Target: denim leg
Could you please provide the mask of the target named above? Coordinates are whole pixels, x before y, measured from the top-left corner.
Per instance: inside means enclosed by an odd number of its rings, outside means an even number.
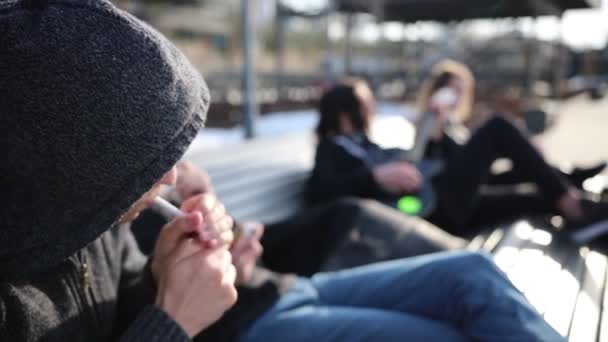
[[[295,288],[286,295],[271,309],[256,321],[251,328],[238,339],[242,342],[253,342],[284,341],[297,342],[301,341],[328,342],[342,342],[411,341],[438,341],[463,342],[471,340],[456,329],[444,323],[405,313],[365,307],[326,305],[320,301],[316,290],[309,280],[303,278]]]
[[[525,298],[510,282],[488,257],[483,254],[467,252],[448,252],[375,264],[345,271],[322,274],[313,277],[312,281],[318,292],[319,300],[327,305],[338,306],[373,308],[405,313],[449,324],[474,340],[485,341],[565,341],[562,337],[544,321],[530,305]]]

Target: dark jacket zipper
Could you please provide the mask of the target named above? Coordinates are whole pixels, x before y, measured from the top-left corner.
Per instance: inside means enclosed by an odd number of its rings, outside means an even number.
[[[100,319],[92,289],[92,276],[89,264],[85,254],[82,250],[76,253],[74,262],[76,267],[76,271],[73,278],[73,283],[76,293],[79,297],[82,303],[82,307],[81,309],[83,313],[88,312],[91,319],[92,328],[96,328],[100,323],[99,319]]]

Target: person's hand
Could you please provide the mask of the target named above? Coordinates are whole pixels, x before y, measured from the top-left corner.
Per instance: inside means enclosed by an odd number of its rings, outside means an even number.
[[[460,101],[460,97],[457,91],[451,87],[446,87],[439,89],[432,95],[430,99],[429,106],[431,110],[441,114],[448,113],[452,111],[456,108]]]
[[[229,246],[232,244],[234,237],[232,230],[233,222],[232,218],[226,213],[226,209],[213,193],[204,193],[189,198],[182,203],[181,210],[186,213],[201,212],[204,218],[205,228],[201,232],[200,238],[212,247],[222,245]]]
[[[420,189],[422,180],[422,176],[416,167],[412,163],[406,162],[393,162],[376,167],[373,171],[374,178],[379,185],[385,190],[391,193],[398,194],[409,193],[413,193]]]
[[[234,265],[237,271],[237,284],[242,284],[248,282],[251,278],[258,259],[262,255],[263,249],[260,240],[264,231],[264,227],[261,223],[255,222],[246,222],[242,224],[252,227],[254,230],[252,234],[247,233],[241,234],[237,237],[230,249],[232,256]]]
[[[433,112],[426,115],[436,115],[435,124],[431,133],[431,138],[435,141],[440,141],[443,137],[444,133],[444,129],[449,120],[450,116],[457,107],[460,101],[460,97],[456,91],[450,87],[445,87],[436,91],[430,99],[429,102],[429,109]]]
[[[156,246],[155,253],[152,263],[152,271],[157,281],[158,290],[155,304],[163,310],[179,324],[191,338],[218,320],[237,300],[237,292],[234,286],[236,278],[236,270],[232,264],[231,256],[226,246],[222,246],[211,248],[206,247],[194,233],[199,232],[203,229],[205,225],[201,212],[194,212],[178,218],[165,226],[161,232]]]
[[[176,164],[178,175],[174,189],[178,202],[181,202],[194,196],[204,193],[214,193],[214,191],[209,176],[205,171],[191,163],[186,161],[181,161]]]
[[[232,244],[234,237],[232,230],[233,221],[231,217],[227,215],[224,207],[213,194],[202,194],[193,197],[184,202],[181,209],[190,216],[196,213],[202,217],[200,225],[177,225],[173,222],[181,222],[181,219],[170,222],[161,230],[155,246],[152,263],[152,271],[157,281],[162,268],[163,270],[166,258],[177,248],[177,244],[185,238],[194,238],[200,242],[203,247],[212,248],[222,246],[228,247]]]

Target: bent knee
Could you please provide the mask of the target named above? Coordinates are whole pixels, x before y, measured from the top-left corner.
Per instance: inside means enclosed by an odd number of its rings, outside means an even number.
[[[461,271],[471,272],[487,270],[496,270],[496,265],[489,254],[484,252],[474,252],[466,251],[464,252],[459,252],[451,259],[450,266]]]
[[[485,123],[483,127],[487,129],[494,130],[515,129],[515,127],[512,122],[507,119],[501,115],[497,114],[490,119]]]

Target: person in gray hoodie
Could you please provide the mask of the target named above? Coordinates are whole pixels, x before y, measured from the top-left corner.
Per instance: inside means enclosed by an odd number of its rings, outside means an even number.
[[[176,176],[173,167],[203,124],[209,103],[209,93],[203,80],[180,52],[159,33],[105,1],[26,1],[0,0],[0,148],[3,152],[0,167],[0,332],[1,341],[186,341],[219,318],[236,301],[235,272],[228,249],[232,232],[222,232],[233,224],[215,198],[207,196],[192,206],[192,213],[169,224],[161,236],[152,261],[148,263],[136,246],[128,224],[157,192],[159,185],[172,183]],[[205,244],[190,236],[199,231]]]
[[[0,210],[0,341],[187,341],[198,334],[201,341],[239,340],[244,341],[370,341],[403,340],[448,341],[563,341],[487,257],[478,253],[457,252],[400,260],[306,278],[277,274],[255,267],[260,235],[232,244],[232,220],[213,195],[203,194],[187,199],[180,208],[185,212],[162,229],[151,260],[147,261],[136,247],[128,226],[158,193],[160,185],[174,183],[178,175],[174,166],[204,122],[210,98],[203,80],[176,48],[151,28],[103,0],[0,0],[0,149],[4,152],[0,172],[1,203]]]

